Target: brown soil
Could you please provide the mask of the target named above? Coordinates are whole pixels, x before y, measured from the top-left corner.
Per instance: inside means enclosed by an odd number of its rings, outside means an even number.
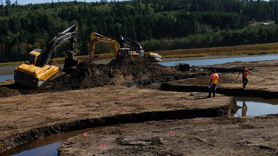
[[[134,124],[117,125],[94,130],[87,133],[85,138],[83,133],[75,136],[67,140],[59,149],[59,156],[74,156],[78,155],[91,156],[139,156],[143,155],[148,156],[196,156],[205,155],[212,156],[235,155],[253,156],[256,155],[278,155],[278,134],[277,127],[278,115],[270,115],[265,117],[233,118],[200,118],[181,120],[174,120],[156,121]]]
[[[69,70],[65,72],[60,72],[58,77],[52,80],[48,81],[43,85],[39,88],[29,88],[12,83],[5,84],[5,83],[0,86],[0,97],[7,97],[16,95],[40,93],[60,91],[80,89],[97,87],[106,85],[117,84],[125,85],[129,86],[134,85],[147,85],[152,83],[161,82],[178,79],[190,77],[194,77],[195,74],[198,75],[198,73],[184,72],[180,72],[174,67],[165,67],[158,64],[152,63],[146,59],[139,57],[128,57],[126,58],[120,58],[112,60],[109,64],[88,64],[83,62],[76,68]]]
[[[276,99],[278,96],[277,80],[278,76],[278,61],[264,61],[262,62],[251,62],[247,63],[242,62],[230,63],[220,65],[216,65],[208,67],[203,67],[209,70],[216,69],[220,73],[219,77],[219,83],[217,86],[217,92],[223,94],[231,96],[246,96],[266,98]],[[187,79],[175,81],[163,83],[162,88],[163,90],[186,91],[204,92],[208,90],[208,86],[210,78],[209,74],[203,76],[199,76],[194,78]],[[248,75],[248,79],[249,81],[245,89],[242,89],[242,84],[241,75],[236,79],[240,71],[244,65],[253,73]]]
[[[172,119],[181,118],[191,118],[201,116],[209,116],[213,117],[226,115],[231,104],[235,104],[233,98],[219,95],[217,98],[206,99],[207,94],[203,94],[196,96],[190,96],[190,93],[168,92],[156,90],[131,88],[116,85],[114,86],[97,87],[95,88],[61,92],[36,94],[28,95],[22,95],[5,98],[0,99],[0,117],[1,121],[0,130],[0,151],[4,151],[21,144],[47,136],[59,133],[88,128],[113,124],[135,122],[140,122],[152,120]]]
[[[87,137],[80,135],[71,138],[62,145],[59,149],[59,156],[82,155],[121,155],[125,156],[132,155],[172,155],[176,156],[187,155],[251,155],[278,155],[278,132],[276,132],[277,127],[278,115],[266,115],[268,116],[239,118],[200,118],[181,120],[155,121],[136,124],[128,124],[102,128],[87,133]],[[254,96],[269,98],[277,98],[278,91],[276,85],[278,75],[277,71],[278,65],[277,61],[258,62],[244,63],[240,62],[208,67],[202,67],[211,70],[216,69],[220,73],[220,81],[216,92],[229,95]],[[201,95],[208,90],[209,79],[209,73],[207,75],[164,83],[161,85],[162,89],[186,92],[198,92],[194,95]],[[242,90],[241,78],[236,79],[240,70],[244,64],[248,68],[254,73],[249,75],[249,82],[246,89]],[[231,111],[231,117],[236,112]]]
[[[272,84],[276,84],[278,64],[274,61],[250,63],[244,63],[254,73],[249,78],[249,83],[246,90],[241,90],[241,79],[234,80],[237,75],[237,70],[241,68],[243,63],[234,63],[209,67],[201,67],[182,72],[173,67],[164,67],[157,64],[152,64],[143,58],[132,58],[114,60],[107,65],[88,65],[84,64],[53,80],[49,81],[40,88],[32,89],[9,83],[3,84],[0,88],[0,99],[0,152],[7,151],[0,155],[10,155],[9,150],[16,146],[47,136],[59,133],[88,128],[118,124],[118,126],[108,127],[87,133],[87,137],[77,136],[68,140],[59,151],[61,155],[198,155],[235,155],[278,155],[277,137],[277,115],[270,115],[265,117],[247,118],[227,118],[218,116],[225,116],[230,112],[236,112],[227,108],[236,108],[233,97],[217,94],[215,98],[206,99],[208,89],[209,77],[207,70],[216,69],[221,72],[219,86],[217,92],[229,95],[236,94],[239,90],[242,95],[259,95],[274,98],[278,91]],[[182,92],[175,92],[146,89],[141,89],[134,87],[129,88],[125,86],[142,85],[169,81],[178,79],[185,79],[162,84],[162,89],[184,91]],[[192,91],[199,92],[190,97]],[[137,124],[131,122],[146,122]],[[158,120],[170,119],[166,121],[158,121]],[[125,125],[121,123],[133,123]]]

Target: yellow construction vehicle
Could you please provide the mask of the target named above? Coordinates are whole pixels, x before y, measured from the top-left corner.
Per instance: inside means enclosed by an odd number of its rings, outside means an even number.
[[[105,43],[112,46],[113,47],[113,51],[116,58],[117,57],[131,55],[130,49],[128,48],[120,48],[118,42],[112,39],[102,35],[96,32],[92,32],[90,38],[90,42],[89,59],[90,63],[92,61],[94,56],[95,46],[96,42],[100,42]]]
[[[36,49],[27,54],[26,61],[15,69],[14,74],[15,83],[23,85],[28,87],[32,87],[32,88],[41,86],[43,83],[55,76],[58,72],[60,70],[58,66],[52,65],[53,59],[55,56],[55,52],[57,47],[63,43],[69,40],[71,40],[71,48],[69,52],[67,52],[68,60],[73,60],[68,62],[75,62],[77,61],[72,59],[74,59],[74,54],[75,46],[77,39],[77,29],[76,25],[74,25],[65,30],[66,31],[61,32],[50,41],[50,43],[47,48],[46,51],[44,51],[40,49]],[[72,63],[71,65],[67,65],[66,61],[64,66],[72,66]]]
[[[121,36],[121,40],[120,45],[122,46],[119,46],[118,42],[112,39],[95,32],[93,32],[92,34],[91,32],[90,40],[89,61],[92,61],[94,56],[95,47],[95,43],[98,42],[100,42],[108,44],[112,46],[114,50],[113,51],[116,58],[118,57],[125,56],[142,56],[148,58],[150,61],[155,62],[161,62],[161,55],[157,54],[159,53],[154,53],[148,52],[150,53],[145,53],[141,45],[137,42],[130,39],[126,37]],[[135,47],[136,49],[136,51],[131,51],[130,48],[125,48],[124,45],[125,43]]]
[[[157,53],[149,52],[145,52],[143,48],[140,43],[131,39],[127,37],[125,37],[121,35],[120,36],[120,48],[124,48],[125,46],[123,45],[127,44],[136,48],[136,51],[133,51],[132,54],[134,55],[138,55],[146,58],[153,62],[159,62],[163,61],[161,59],[161,55],[160,55]]]

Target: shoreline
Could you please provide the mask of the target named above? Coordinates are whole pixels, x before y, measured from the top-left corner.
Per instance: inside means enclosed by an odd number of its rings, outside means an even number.
[[[199,60],[216,59],[234,58],[247,57],[251,57],[268,56],[277,56],[278,54],[259,54],[261,55],[256,54],[252,55],[248,54],[244,54],[242,55],[218,55],[206,56],[186,57],[182,57],[178,58],[176,57],[170,58],[162,58],[162,62],[171,62],[182,61]],[[14,71],[18,65],[14,65],[10,66],[0,66],[0,76],[9,75],[13,75],[14,73]],[[96,64],[107,64],[112,60],[101,60],[93,62]]]

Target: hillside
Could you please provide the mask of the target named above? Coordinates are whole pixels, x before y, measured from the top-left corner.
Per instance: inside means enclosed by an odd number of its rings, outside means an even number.
[[[248,27],[249,21],[254,20],[260,21],[273,20],[278,16],[278,1],[243,1],[234,0],[230,1],[224,0],[200,0],[196,1],[188,0],[133,0],[131,1],[119,2],[115,1],[111,2],[96,2],[92,3],[80,2],[68,2],[28,5],[23,6],[14,4],[0,7],[0,62],[17,61],[24,60],[25,54],[36,48],[40,48],[45,49],[49,40],[72,24],[77,24],[79,36],[77,48],[80,56],[88,53],[89,36],[91,32],[97,32],[113,39],[118,40],[120,34],[141,42],[146,51],[151,51],[175,49],[196,48],[218,46],[226,46],[244,44],[265,43],[276,42],[278,39],[274,32],[278,32],[277,25],[252,27]],[[96,53],[100,53],[109,52],[109,47],[102,45],[97,45]],[[68,45],[64,44],[58,50],[57,56],[63,56],[65,51],[68,49]]]

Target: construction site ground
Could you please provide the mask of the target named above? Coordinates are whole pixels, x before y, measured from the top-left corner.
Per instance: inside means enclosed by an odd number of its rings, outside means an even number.
[[[123,63],[115,62],[104,66],[82,67],[70,74],[63,75],[58,79],[49,82],[39,89],[30,89],[15,85],[11,82],[2,83],[0,90],[0,118],[1,122],[0,129],[0,151],[4,152],[16,146],[51,135],[63,132],[102,126],[106,126],[87,133],[86,137],[82,134],[72,137],[59,148],[59,155],[150,155],[258,155],[278,155],[277,130],[278,115],[270,115],[258,117],[234,118],[227,117],[228,112],[232,112],[228,108],[236,108],[233,96],[239,91],[244,96],[261,95],[262,98],[273,98],[278,92],[276,87],[278,72],[276,72],[278,65],[277,61],[267,61],[252,63],[243,63],[250,69],[253,74],[249,76],[249,82],[246,89],[242,89],[240,77],[235,80],[243,64],[239,62],[207,67],[197,67],[188,71],[180,71],[174,67],[165,67],[138,62],[134,64],[128,60]],[[222,94],[217,94],[215,98],[206,98],[209,81],[209,72],[212,68],[220,72],[220,80],[217,92]],[[146,89],[154,83],[158,84],[162,83],[161,89]],[[193,95],[192,92],[199,92]]]

